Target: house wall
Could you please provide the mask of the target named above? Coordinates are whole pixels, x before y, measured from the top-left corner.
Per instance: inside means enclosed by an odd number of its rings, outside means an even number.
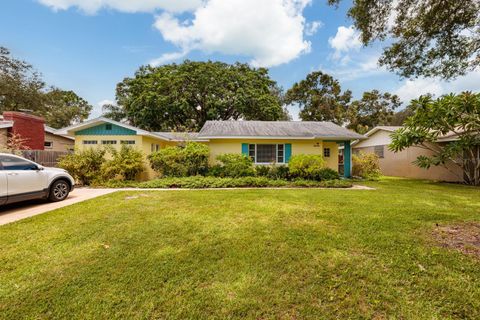
[[[327,162],[327,166],[335,170],[338,170],[338,144],[335,142],[324,142],[321,140],[286,140],[288,139],[281,140],[259,139],[211,139],[208,143],[210,150],[210,162],[215,164],[217,155],[228,153],[242,153],[242,143],[253,144],[281,144],[290,143],[292,147],[292,156],[299,154],[314,154],[323,155],[323,148],[326,147],[330,148],[331,154],[329,158],[325,158]]]
[[[125,140],[134,140],[135,144],[130,146],[142,149],[143,147],[142,140],[142,136],[136,135],[75,135],[75,149],[82,150],[92,148],[102,148],[108,146],[112,147],[118,150],[122,147],[120,141]],[[114,140],[118,143],[114,145],[103,145],[102,142],[104,140]],[[83,142],[87,140],[92,140],[97,141],[97,145],[87,144]]]
[[[3,113],[4,119],[14,121],[11,131],[13,134],[17,134],[21,136],[26,141],[22,144],[28,149],[35,150],[44,150],[44,140],[45,136],[44,131],[44,119],[36,116],[20,112],[7,111]]]
[[[5,148],[7,144],[8,130],[7,128],[4,128],[0,129],[0,149],[3,148]]]
[[[366,139],[360,141],[353,146],[351,147],[356,148],[361,148],[374,146],[383,145],[387,145],[391,143],[391,140],[390,135],[393,133],[388,131],[382,130],[380,130],[375,133]]]
[[[353,150],[354,154],[359,152],[370,153],[374,153],[374,146],[383,146],[384,154],[384,158],[379,159],[380,168],[383,175],[413,178],[454,182],[461,181],[462,173],[461,169],[454,165],[448,165],[449,169],[439,166],[434,166],[428,169],[422,169],[412,163],[421,155],[432,156],[432,152],[419,147],[411,147],[397,153],[388,150],[388,145],[390,142],[389,133],[382,130],[374,134],[367,140],[353,146]],[[388,141],[385,140],[385,136],[388,137]]]
[[[162,149],[168,146],[173,146],[177,145],[177,143],[143,136],[145,137],[142,137],[142,150],[146,157],[148,156],[148,155],[152,153],[152,144],[154,145],[158,144],[160,148],[161,149]],[[154,178],[158,176],[158,175],[151,167],[149,162],[147,158],[146,158],[145,163],[145,170],[141,177],[142,180],[149,180]]]
[[[56,151],[67,151],[73,149],[75,144],[75,141],[71,139],[66,138],[62,136],[57,135],[47,132],[45,132],[45,142],[51,142],[53,143],[51,148],[45,146],[45,150]]]

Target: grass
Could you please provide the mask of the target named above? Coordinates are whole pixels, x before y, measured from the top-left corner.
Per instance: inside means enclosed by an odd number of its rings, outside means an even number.
[[[57,318],[80,319],[206,319],[246,318],[253,319],[397,318],[403,319],[480,318],[480,261],[470,256],[438,246],[430,236],[436,223],[441,225],[480,220],[480,188],[398,179],[387,179],[369,183],[377,190],[316,190],[312,189],[274,190],[123,191],[0,227],[0,319],[44,319]]]

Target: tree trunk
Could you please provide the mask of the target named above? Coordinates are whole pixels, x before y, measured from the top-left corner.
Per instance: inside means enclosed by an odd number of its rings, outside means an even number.
[[[464,179],[465,183],[469,185],[480,186],[480,146],[475,146],[470,150],[465,150],[464,155],[464,159],[463,163]]]

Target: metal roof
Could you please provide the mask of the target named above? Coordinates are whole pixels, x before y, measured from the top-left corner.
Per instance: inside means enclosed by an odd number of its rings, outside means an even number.
[[[4,120],[0,120],[0,128],[9,128],[13,126],[13,121],[9,121],[5,120],[4,122]]]
[[[154,134],[169,140],[180,141],[200,141],[202,140],[198,137],[198,133],[194,132],[154,132]]]
[[[198,137],[203,139],[220,138],[251,138],[270,139],[274,138],[285,139],[313,139],[318,138],[336,140],[346,140],[365,139],[364,136],[330,122],[302,121],[207,121],[200,131]]]

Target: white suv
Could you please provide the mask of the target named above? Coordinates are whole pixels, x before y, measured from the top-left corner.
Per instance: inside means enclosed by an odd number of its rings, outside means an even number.
[[[10,154],[0,153],[0,205],[10,203],[34,199],[48,199],[51,201],[61,201],[67,198],[69,192],[73,190],[74,186],[74,179],[63,169],[44,167],[36,163],[18,156]]]

